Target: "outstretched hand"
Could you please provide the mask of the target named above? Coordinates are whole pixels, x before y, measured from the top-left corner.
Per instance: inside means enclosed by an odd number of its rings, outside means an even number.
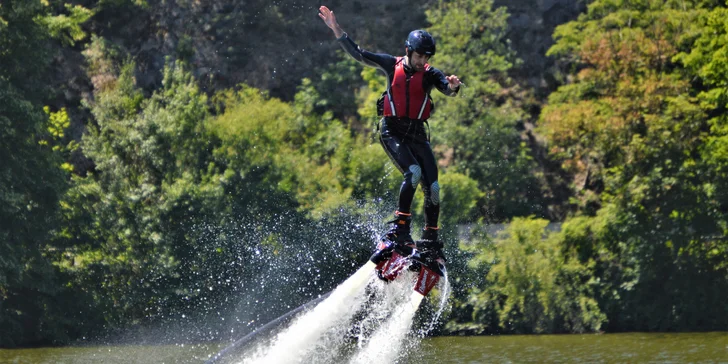
[[[341,37],[343,31],[339,25],[336,19],[334,12],[324,5],[319,8],[319,16],[324,22],[334,33],[337,38]]]
[[[458,88],[462,83],[457,76],[453,75],[449,76],[446,76],[446,80],[448,81],[450,89],[454,90]]]

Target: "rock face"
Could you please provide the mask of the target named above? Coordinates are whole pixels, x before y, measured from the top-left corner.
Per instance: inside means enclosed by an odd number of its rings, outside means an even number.
[[[512,75],[520,84],[533,88],[539,98],[543,98],[559,84],[553,77],[555,69],[554,59],[547,58],[545,54],[554,43],[552,36],[554,29],[559,25],[575,19],[586,10],[586,0],[496,0],[493,6],[505,6],[510,14],[508,22],[510,28],[508,36],[518,56],[523,61],[521,65],[513,70]]]
[[[214,2],[190,0],[165,1],[147,0],[145,6],[133,5],[141,2],[110,2],[97,6],[95,16],[85,25],[91,33],[102,37],[136,60],[138,85],[151,91],[161,84],[161,71],[167,57],[189,60],[202,86],[209,91],[231,87],[243,82],[255,87],[268,90],[275,96],[291,99],[302,77],[317,78],[322,67],[333,61],[338,47],[331,32],[317,17],[319,5],[292,0],[262,1],[219,0]],[[551,36],[555,26],[576,18],[586,7],[584,0],[495,0],[494,6],[505,6],[510,12],[508,37],[522,62],[511,74],[520,84],[547,92],[553,85],[553,62],[544,55],[553,42]],[[434,5],[435,1],[391,0],[354,1],[330,5],[335,11],[340,24],[360,45],[370,50],[395,54],[403,53],[403,42],[409,31],[426,25],[425,7]],[[59,74],[75,73],[69,76],[77,84],[68,89],[71,103],[90,91],[83,83],[93,89],[91,82],[78,66],[71,70],[60,70]],[[66,52],[64,59],[75,58]]]
[[[137,81],[140,86],[151,89],[158,85],[161,78],[160,69],[164,66],[165,56],[190,61],[197,77],[208,91],[231,87],[243,82],[252,86],[269,91],[275,96],[291,100],[302,77],[312,78],[318,75],[321,68],[334,60],[338,46],[332,33],[318,17],[319,4],[294,0],[265,1],[261,0],[244,1],[236,0],[196,1],[189,0],[163,1],[147,0],[148,7],[108,6],[93,18],[91,27],[100,35],[112,41],[134,56],[139,70]],[[409,30],[426,23],[422,3],[409,0],[345,1],[331,6],[335,11],[340,24],[359,44],[373,50],[393,53],[403,51],[403,43]]]
[[[316,78],[322,67],[333,60],[338,47],[331,32],[317,16],[319,5],[294,0],[262,1],[219,0],[214,2],[187,0],[168,1],[147,0],[147,6],[136,6],[131,2],[111,2],[102,6],[87,25],[91,32],[103,37],[134,57],[138,68],[137,80],[139,85],[150,90],[159,86],[166,57],[187,59],[193,66],[195,74],[208,91],[230,87],[243,82],[255,87],[268,90],[275,96],[291,99],[302,77]],[[511,15],[509,19],[510,31],[508,36],[523,63],[511,74],[519,83],[540,89],[549,87],[548,70],[554,63],[544,55],[553,42],[551,36],[555,26],[576,18],[586,7],[584,0],[495,0],[494,6],[505,6]],[[426,25],[425,7],[436,2],[405,0],[357,0],[331,5],[342,27],[361,45],[369,50],[397,54],[403,53],[403,42],[409,31]]]

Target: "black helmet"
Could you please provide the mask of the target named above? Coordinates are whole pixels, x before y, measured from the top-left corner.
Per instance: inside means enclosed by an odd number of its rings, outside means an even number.
[[[432,56],[435,54],[436,50],[435,41],[431,34],[426,31],[422,30],[415,30],[410,32],[406,42],[406,46],[409,54],[414,51],[425,55]]]

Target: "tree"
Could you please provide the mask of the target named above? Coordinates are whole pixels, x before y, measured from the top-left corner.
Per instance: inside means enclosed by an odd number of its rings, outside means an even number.
[[[487,278],[488,283],[471,291],[468,301],[472,315],[472,322],[450,324],[451,328],[478,333],[493,332],[520,333],[589,332],[598,331],[606,317],[600,310],[595,297],[596,281],[592,278],[589,265],[584,265],[575,257],[574,250],[562,247],[561,235],[548,230],[548,221],[542,219],[515,218],[498,236],[492,244],[476,254],[472,262],[492,262]]]
[[[57,19],[46,6],[39,2],[9,1],[0,6],[0,107],[0,205],[0,346],[9,346],[66,341],[73,330],[75,311],[72,304],[63,303],[68,296],[48,256],[52,231],[58,227],[57,213],[59,197],[67,187],[67,175],[61,168],[61,158],[51,149],[52,136],[47,129],[48,116],[43,111],[43,103],[50,92],[44,85],[52,55],[51,40],[52,31],[47,27],[47,22]],[[58,32],[62,32],[64,27],[57,27]]]
[[[575,176],[574,185],[581,214],[599,219],[607,208],[614,223],[607,238],[585,234],[586,238],[574,242],[583,262],[594,259],[601,280],[600,305],[608,316],[610,329],[629,330],[715,329],[728,320],[728,308],[712,293],[725,289],[727,270],[721,261],[726,251],[725,216],[715,192],[715,155],[701,153],[718,134],[708,121],[718,105],[701,102],[701,88],[694,73],[702,61],[691,63],[699,52],[691,49],[704,43],[699,35],[712,33],[704,28],[714,3],[702,1],[687,2],[595,1],[578,20],[558,27],[555,33],[557,41],[549,52],[572,66],[573,82],[563,86],[549,97],[549,104],[542,112],[540,130],[546,137],[553,156],[563,161],[564,168]]]
[[[446,172],[452,170],[468,176],[478,182],[478,188],[486,194],[480,205],[479,215],[490,221],[503,221],[513,216],[520,216],[543,212],[540,199],[540,182],[531,173],[535,166],[519,129],[524,114],[509,98],[502,95],[513,91],[514,86],[507,76],[507,72],[516,60],[505,37],[507,26],[506,20],[508,15],[504,7],[493,9],[492,1],[459,0],[451,2],[440,2],[427,12],[433,35],[442,40],[438,44],[438,52],[432,62],[446,72],[460,75],[466,85],[455,99],[445,99],[436,95],[437,110],[431,120],[433,138],[440,158]]]
[[[133,82],[134,63],[127,63],[120,68],[120,74],[103,89],[99,90],[90,106],[97,124],[83,140],[84,153],[95,162],[96,170],[85,177],[75,177],[73,186],[64,199],[64,228],[55,244],[68,248],[68,254],[58,258],[64,271],[71,275],[74,286],[91,294],[110,327],[153,320],[181,304],[178,297],[186,296],[193,303],[199,295],[195,287],[201,283],[195,274],[195,261],[190,258],[200,253],[194,228],[196,224],[221,221],[225,212],[222,186],[217,182],[219,172],[212,161],[213,140],[209,137],[204,124],[209,115],[206,95],[201,93],[190,73],[182,63],[170,64],[164,74],[164,87],[146,99]]]

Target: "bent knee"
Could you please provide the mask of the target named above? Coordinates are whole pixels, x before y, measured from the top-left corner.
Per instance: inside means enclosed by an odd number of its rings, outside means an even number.
[[[439,183],[436,181],[431,184],[430,189],[430,200],[433,205],[439,205],[441,200],[440,199],[440,188]]]
[[[421,169],[419,165],[414,164],[409,166],[408,172],[409,172],[412,185],[417,185],[421,179],[422,173]]]

